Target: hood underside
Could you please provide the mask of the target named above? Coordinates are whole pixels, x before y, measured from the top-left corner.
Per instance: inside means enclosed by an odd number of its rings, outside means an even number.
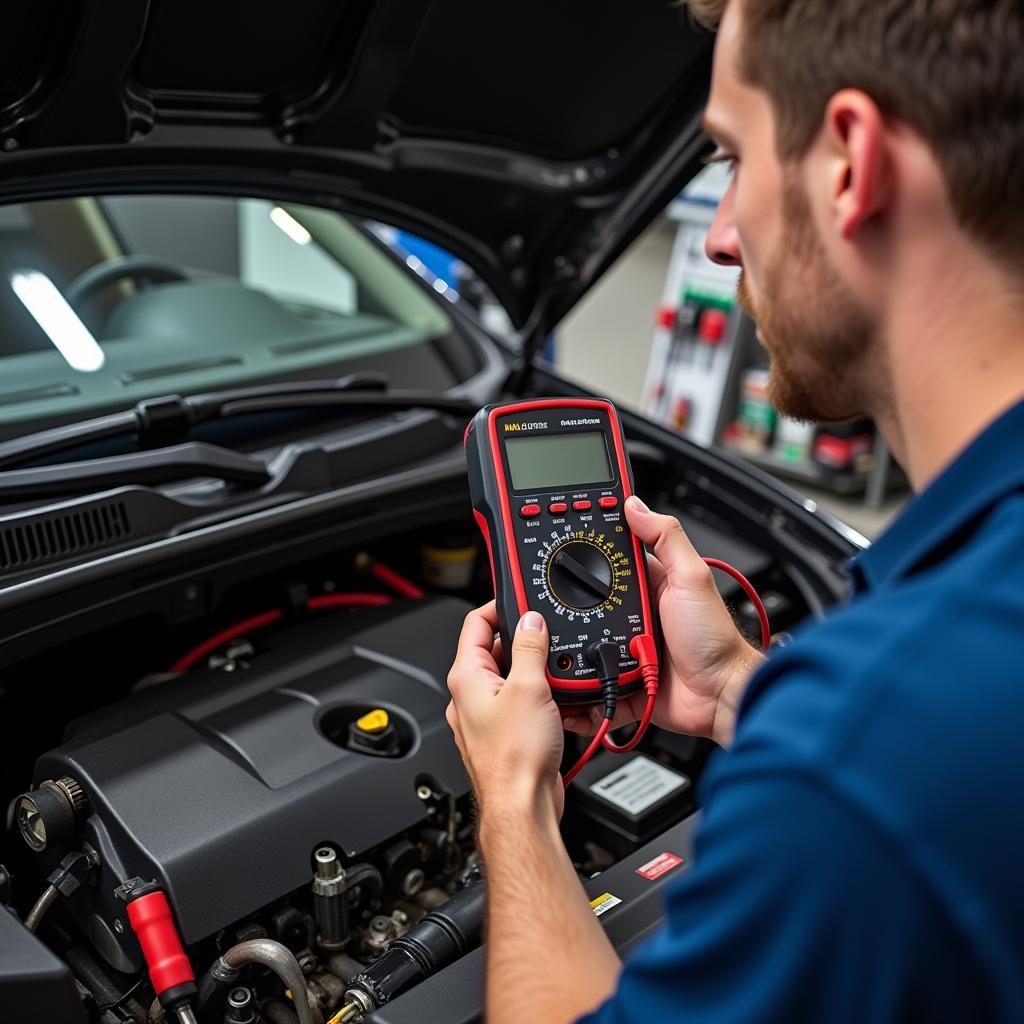
[[[474,3],[469,0],[297,0],[243,4],[192,0],[37,0],[8,9],[0,47],[0,202],[94,193],[161,191],[245,193],[321,203],[404,227],[449,248],[480,272],[519,326],[542,332],[554,324],[695,171],[704,145],[697,122],[706,96],[712,37],[693,26],[685,10],[664,0],[519,0],[515,3]]]

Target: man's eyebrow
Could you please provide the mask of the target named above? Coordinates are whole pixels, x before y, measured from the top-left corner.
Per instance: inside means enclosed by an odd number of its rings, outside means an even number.
[[[717,142],[731,142],[731,135],[726,129],[717,123],[705,113],[700,120],[700,125],[703,131],[708,137]]]

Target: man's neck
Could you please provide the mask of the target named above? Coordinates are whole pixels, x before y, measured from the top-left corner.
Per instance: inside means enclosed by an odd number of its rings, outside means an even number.
[[[971,245],[956,253],[919,251],[889,312],[886,334],[893,400],[873,412],[878,425],[917,490],[923,489],[994,420],[1024,397],[1024,295],[1014,294],[1000,274]]]

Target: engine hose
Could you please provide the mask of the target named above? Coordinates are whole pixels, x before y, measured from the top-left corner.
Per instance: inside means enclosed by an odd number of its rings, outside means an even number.
[[[59,892],[55,886],[49,885],[31,909],[24,922],[27,929],[34,932],[47,911],[57,899]]]
[[[371,890],[373,895],[379,897],[383,891],[383,881],[380,871],[370,863],[360,862],[346,869],[346,880],[345,887],[347,892],[356,887],[367,887]]]
[[[347,1004],[357,1000],[365,1012],[377,1008],[463,955],[479,944],[483,927],[486,904],[486,889],[483,880],[468,885],[439,908],[429,913],[403,936],[392,941],[385,952],[352,980],[345,997]]]
[[[138,982],[126,991],[118,985],[83,946],[73,946],[64,951],[63,958],[81,984],[92,993],[99,1010],[121,1007],[135,1021],[145,1021],[147,1017],[146,1009],[133,995],[139,986]]]
[[[281,943],[268,939],[255,939],[241,942],[227,950],[220,958],[228,968],[237,969],[254,962],[272,970],[291,993],[292,1001],[301,1024],[322,1024],[322,1014],[312,1006],[304,977],[295,956]]]

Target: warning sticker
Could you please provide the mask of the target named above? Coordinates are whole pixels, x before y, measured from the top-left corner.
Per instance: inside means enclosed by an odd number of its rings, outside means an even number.
[[[606,892],[590,901],[590,905],[596,917],[598,917],[622,903],[622,900],[610,893]]]
[[[589,788],[594,793],[630,814],[638,814],[655,804],[669,794],[690,784],[688,779],[645,756],[641,755],[592,784]]]
[[[669,852],[665,852],[638,868],[635,873],[651,880],[658,878],[684,862],[683,858]]]

